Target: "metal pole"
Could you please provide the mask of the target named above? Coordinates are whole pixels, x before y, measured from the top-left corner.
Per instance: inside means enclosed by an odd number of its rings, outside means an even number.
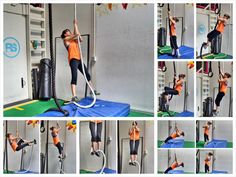
[[[120,147],[121,149],[120,144],[120,133],[119,135],[120,131],[120,126],[119,128],[120,123],[118,119],[117,124],[117,139],[118,139],[117,143],[118,149],[118,154],[117,152],[118,158],[117,156],[118,160],[118,173],[121,173],[122,169],[121,164],[121,156],[120,152],[121,154]]]
[[[8,121],[5,121],[5,162],[4,160],[5,164],[5,169],[7,174],[9,172],[8,169],[8,151],[7,146],[8,148],[7,144],[7,140],[8,128]]]
[[[49,136],[48,138],[49,134],[49,120],[47,120],[47,128],[46,137],[47,135],[46,140],[46,154],[45,152],[46,156],[46,172],[48,175],[48,160],[49,162],[48,157],[48,148]]]

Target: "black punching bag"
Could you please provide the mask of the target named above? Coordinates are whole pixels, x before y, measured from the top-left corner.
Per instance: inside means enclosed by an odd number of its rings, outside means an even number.
[[[51,99],[52,95],[51,78],[51,60],[47,58],[45,58],[40,60],[39,75],[39,99],[42,100],[47,100]]]
[[[212,117],[213,115],[213,108],[214,104],[213,103],[213,99],[211,97],[207,97],[205,100],[205,101],[204,105],[205,103],[204,107],[205,111],[204,109],[204,117]]]
[[[166,29],[163,27],[162,27],[158,29],[158,46],[161,47],[166,46],[166,38],[167,40],[166,33]]]
[[[217,37],[213,38],[212,42],[211,43],[211,53],[216,54],[217,54],[221,53],[221,49],[222,39],[222,34],[218,35]]]

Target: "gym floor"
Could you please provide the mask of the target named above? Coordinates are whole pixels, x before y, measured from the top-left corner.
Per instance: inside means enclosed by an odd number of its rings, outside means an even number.
[[[31,117],[36,116],[42,113],[51,108],[56,107],[56,106],[53,100],[48,101],[44,101],[34,100],[32,101],[30,101],[12,106],[5,108],[4,109],[4,117]],[[129,117],[153,117],[153,114],[149,113],[147,113],[135,110],[131,110],[128,116]],[[64,105],[64,101],[60,100],[59,101],[60,105]]]

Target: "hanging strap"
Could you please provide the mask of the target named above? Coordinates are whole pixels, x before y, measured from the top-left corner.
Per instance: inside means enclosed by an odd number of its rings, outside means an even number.
[[[157,3],[158,7],[164,7],[164,3],[158,3],[158,5]]]
[[[44,120],[42,120],[40,124],[40,132],[43,133],[45,132]]]
[[[167,68],[165,62],[166,61],[160,61],[162,62],[158,62],[158,66],[160,70],[161,69],[162,72],[166,72]]]
[[[208,75],[209,77],[213,77],[214,73],[213,75],[212,68],[212,62],[210,60],[209,64],[209,68]]]

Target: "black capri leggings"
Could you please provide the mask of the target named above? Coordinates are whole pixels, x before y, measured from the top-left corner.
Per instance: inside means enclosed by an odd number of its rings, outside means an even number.
[[[208,135],[204,133],[204,142],[208,142],[209,140],[209,136]]]
[[[30,145],[28,144],[30,143],[25,143],[23,139],[20,139],[17,144],[18,146],[16,149],[16,151],[20,151],[22,149]]]
[[[171,166],[170,168],[169,166],[168,169],[166,169],[164,173],[167,174],[168,174],[168,172],[172,170]]]
[[[216,100],[215,98],[215,102],[216,106],[220,106],[220,103],[222,99],[225,95],[225,93],[223,92],[219,92],[217,95]]]
[[[178,48],[177,41],[177,37],[175,36],[171,36],[170,38],[170,42],[171,48],[177,50]]]
[[[213,39],[217,37],[217,36],[221,34],[222,33],[216,30],[211,31],[210,33],[208,33],[207,37],[209,42],[212,42]]]
[[[134,142],[134,140],[130,140],[130,155],[137,155],[138,154],[139,140],[135,140]]]
[[[63,148],[60,142],[59,142],[55,145],[58,149],[58,151],[60,155],[62,154],[63,150]]]
[[[208,173],[209,171],[210,170],[208,165],[206,163],[205,166],[205,173]]]
[[[70,64],[72,78],[71,80],[71,84],[72,84],[76,85],[77,83],[77,72],[78,68],[79,70],[83,75],[82,65],[81,60],[73,59],[71,59]],[[84,64],[85,73],[88,81],[92,80],[91,79],[90,74],[89,74],[87,69],[85,65]]]
[[[165,92],[163,93],[166,95],[177,95],[180,93],[178,91],[173,89],[169,87],[164,87]]]
[[[167,138],[166,139],[164,142],[167,143],[169,140],[174,139],[170,136]]]
[[[89,125],[90,130],[91,134],[91,141],[94,142],[101,142],[102,125],[102,122],[98,123],[97,124],[97,130],[95,130],[96,123],[94,122],[90,122]]]

